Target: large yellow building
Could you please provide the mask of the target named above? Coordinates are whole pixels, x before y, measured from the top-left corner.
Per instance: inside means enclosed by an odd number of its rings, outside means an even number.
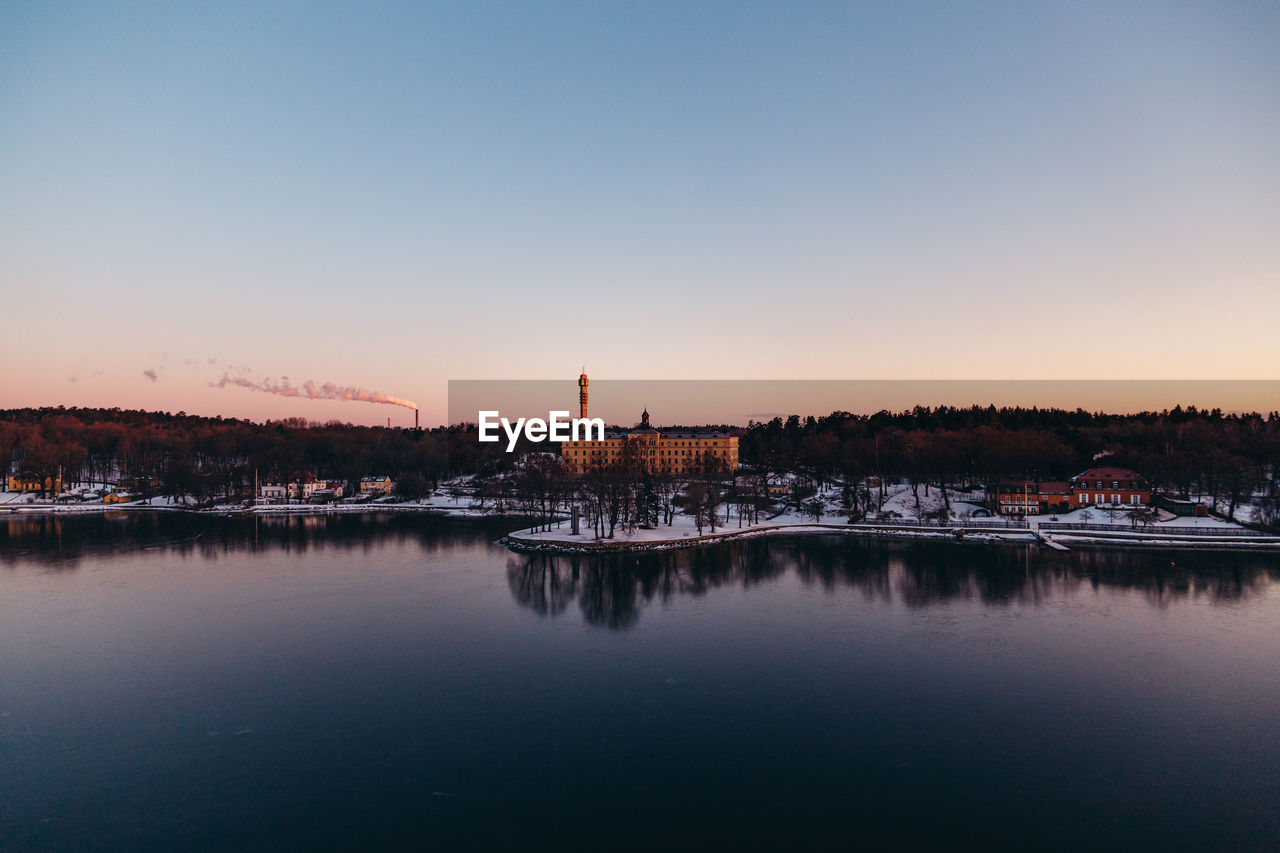
[[[45,492],[56,493],[62,490],[62,481],[61,476],[47,476],[42,479],[36,472],[24,472],[16,476],[10,475],[8,479],[7,490],[11,492]]]
[[[709,465],[730,473],[739,465],[738,437],[721,432],[677,430],[663,431],[651,427],[647,408],[638,426],[629,430],[606,430],[603,439],[570,440],[560,444],[564,467],[569,474],[581,474],[599,466],[620,464],[633,465],[652,473],[682,475],[704,472]],[[580,418],[586,418],[588,380],[584,372],[579,378],[580,398]]]

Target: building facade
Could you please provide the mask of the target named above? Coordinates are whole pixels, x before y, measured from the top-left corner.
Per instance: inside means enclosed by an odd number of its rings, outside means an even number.
[[[1133,508],[1149,506],[1152,501],[1149,485],[1136,472],[1126,468],[1099,467],[1088,469],[1072,478],[1070,482],[1052,481],[1014,481],[998,483],[993,489],[992,499],[996,510],[1004,515],[1024,515],[1051,512],[1064,512],[1080,508],[1094,506],[1105,508]]]
[[[289,500],[336,499],[342,496],[343,486],[342,482],[322,480],[309,473],[296,473],[284,482],[269,482],[259,487],[257,497],[262,500],[283,502]]]
[[[1012,481],[997,484],[994,493],[995,509],[1002,515],[1023,515],[1065,511],[1069,510],[1071,503],[1070,484],[1062,481]]]
[[[7,480],[7,491],[12,492],[43,492],[56,493],[62,490],[62,476],[46,476],[42,478],[35,472],[24,472],[17,475],[10,475]]]
[[[723,432],[678,430],[664,431],[652,427],[646,408],[638,426],[629,430],[606,430],[603,439],[572,440],[561,443],[561,456],[566,473],[583,474],[600,467],[613,466],[634,466],[642,470],[657,474],[686,475],[704,472],[709,468],[729,472],[736,471],[739,461],[738,438]],[[581,402],[581,410],[586,413],[585,389]]]
[[[363,477],[360,482],[360,493],[363,495],[378,495],[385,496],[390,495],[394,488],[394,482],[390,476],[382,476],[380,477]]]
[[[1151,504],[1150,486],[1134,471],[1126,468],[1096,467],[1082,472],[1071,480],[1072,494],[1072,506],[1078,508],[1091,506],[1118,507],[1147,506]]]

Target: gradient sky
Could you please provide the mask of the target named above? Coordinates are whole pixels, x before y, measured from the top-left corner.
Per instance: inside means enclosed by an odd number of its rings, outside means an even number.
[[[210,414],[405,423],[405,410],[364,403],[312,402],[208,385],[225,375],[356,385],[421,402],[425,424],[444,420],[448,378],[573,378],[585,361],[592,378],[1277,378],[1280,369],[1280,5],[1272,3],[731,3],[9,3],[0,8],[0,277],[4,308],[0,405],[119,405]]]
[[[998,407],[1025,405],[1030,401],[1042,408],[1128,414],[1191,405],[1208,410],[1269,413],[1280,409],[1280,380],[664,380],[605,380],[590,381],[588,417],[603,419],[607,425],[629,427],[640,421],[642,409],[650,412],[654,427],[717,424],[747,425],[751,420],[764,422],[772,418],[846,411],[859,415],[906,411],[917,405],[967,408],[977,402]],[[501,415],[487,418],[493,423],[503,416],[513,423],[519,417],[548,419],[552,411],[566,411],[565,420],[579,416],[579,388],[575,380],[453,380],[448,383],[449,423],[479,423],[479,412],[497,410]]]

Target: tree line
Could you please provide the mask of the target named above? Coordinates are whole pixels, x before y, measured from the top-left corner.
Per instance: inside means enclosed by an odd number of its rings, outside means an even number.
[[[1186,407],[1127,415],[1053,409],[919,406],[908,411],[779,418],[719,429],[738,436],[742,471],[717,471],[712,461],[686,478],[665,477],[630,457],[579,478],[568,478],[544,445],[523,444],[511,455],[497,445],[478,442],[474,424],[416,430],[290,419],[262,422],[136,410],[55,407],[0,410],[0,464],[9,472],[62,478],[64,486],[128,478],[152,484],[157,492],[211,499],[250,497],[255,479],[281,481],[305,472],[353,483],[368,475],[391,475],[404,497],[419,497],[445,479],[469,474],[497,500],[517,502],[548,519],[564,508],[570,490],[592,526],[606,536],[619,526],[668,524],[678,508],[711,527],[728,523],[734,507],[749,520],[757,515],[770,479],[785,475],[799,485],[791,494],[798,508],[813,489],[842,483],[851,515],[872,509],[886,482],[906,481],[914,490],[940,489],[945,506],[953,493],[1007,479],[1065,480],[1095,463],[1134,468],[1158,491],[1181,497],[1207,496],[1231,515],[1249,499],[1274,516],[1280,488],[1280,413],[1230,413]]]
[[[322,424],[295,418],[259,423],[243,420],[135,410],[55,407],[0,410],[0,466],[10,473],[29,473],[42,480],[61,477],[64,488],[82,483],[132,481],[162,493],[199,498],[250,498],[255,480],[282,482],[306,473],[356,483],[364,476],[389,475],[405,490],[424,493],[441,479],[502,463],[493,449],[476,441],[475,430],[462,427],[421,430],[358,426],[334,421]]]
[[[1004,479],[1063,481],[1094,465],[1133,468],[1157,491],[1181,497],[1208,496],[1232,515],[1241,503],[1256,495],[1273,513],[1280,486],[1280,413],[1230,413],[1179,406],[1170,410],[1123,415],[1054,409],[974,407],[917,407],[909,411],[863,415],[838,412],[819,418],[794,416],[750,423],[740,438],[740,458],[773,470],[793,471],[821,484],[837,478],[848,484],[870,477],[883,482],[905,480],[915,489],[941,488],[945,505],[951,490],[983,487]]]

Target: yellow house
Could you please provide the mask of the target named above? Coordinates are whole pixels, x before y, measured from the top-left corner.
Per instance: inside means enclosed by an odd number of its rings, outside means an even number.
[[[388,476],[381,477],[365,477],[360,480],[360,490],[361,494],[371,494],[390,495],[394,487],[394,481]]]
[[[40,478],[38,474],[31,472],[24,472],[16,476],[12,475],[8,476],[8,492],[60,492],[62,488],[61,476]]]
[[[128,493],[112,492],[106,495],[103,499],[104,504],[116,504],[132,502],[138,499]]]

